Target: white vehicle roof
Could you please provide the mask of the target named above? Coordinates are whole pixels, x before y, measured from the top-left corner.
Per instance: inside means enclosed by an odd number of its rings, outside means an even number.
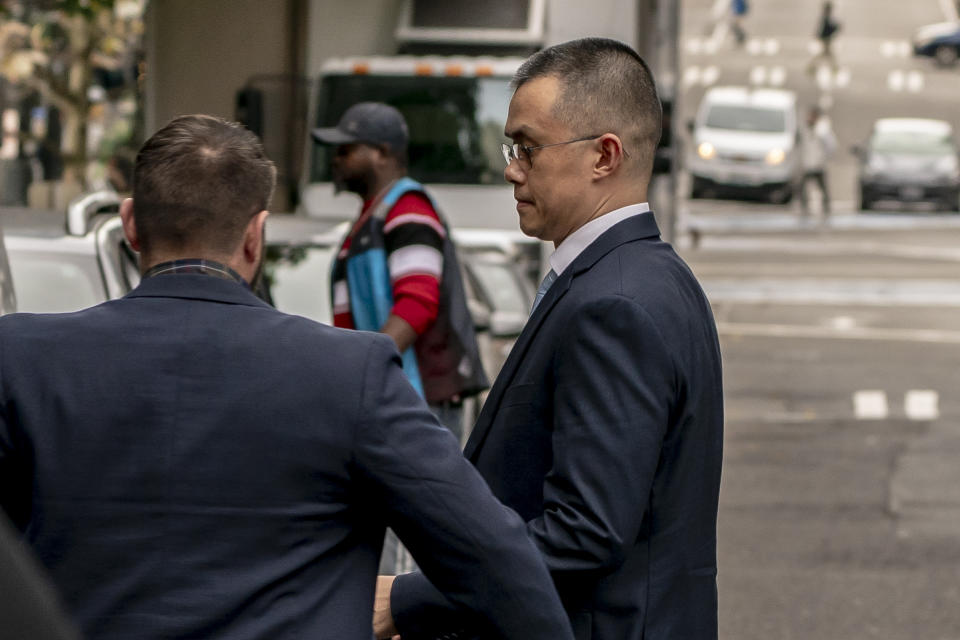
[[[728,87],[714,87],[708,90],[703,99],[704,103],[714,104],[747,105],[758,107],[777,108],[792,108],[796,102],[796,95],[791,91],[776,89],[741,87],[726,86]]]
[[[411,76],[415,75],[428,76],[459,76],[472,77],[481,76],[512,77],[524,59],[519,57],[474,56],[367,56],[328,59],[321,68],[321,74],[365,74]]]
[[[947,136],[952,135],[952,126],[947,122],[940,120],[916,118],[883,118],[876,121],[874,125],[874,131],[878,133],[920,133],[930,135],[934,135]]]

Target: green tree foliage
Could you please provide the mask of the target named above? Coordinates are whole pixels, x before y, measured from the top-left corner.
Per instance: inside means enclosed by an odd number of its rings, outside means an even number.
[[[87,127],[91,109],[90,90],[93,83],[94,68],[111,69],[132,63],[131,49],[139,46],[142,23],[137,15],[136,23],[140,27],[131,27],[130,8],[141,14],[147,0],[0,0],[0,74],[15,86],[27,87],[39,93],[45,102],[57,107],[63,115],[66,153],[64,159],[68,165],[77,168],[77,176],[82,182],[88,159]]]

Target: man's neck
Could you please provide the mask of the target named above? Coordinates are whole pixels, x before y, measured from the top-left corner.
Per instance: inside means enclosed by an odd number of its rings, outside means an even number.
[[[363,194],[360,194],[364,202],[370,201],[383,193],[392,183],[406,175],[404,171],[396,170],[398,171],[385,172],[384,174],[376,176]]]

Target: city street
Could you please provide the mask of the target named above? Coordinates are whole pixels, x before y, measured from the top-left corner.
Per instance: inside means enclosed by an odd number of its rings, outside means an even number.
[[[837,40],[839,73],[810,77],[804,72],[820,1],[750,1],[745,47],[734,50],[733,37],[713,30],[709,16],[715,0],[686,0],[683,11],[682,123],[692,116],[707,85],[772,84],[797,91],[801,108],[817,102],[828,107],[840,148],[830,166],[834,216],[827,221],[800,219],[797,207],[722,200],[680,201],[677,244],[712,300],[725,356],[726,443],[719,530],[720,632],[726,640],[903,638],[960,639],[960,324],[960,215],[889,211],[855,212],[856,165],[848,147],[864,140],[874,119],[888,115],[942,118],[959,127],[960,69],[937,69],[930,60],[911,58],[906,44],[916,27],[948,18],[952,2],[921,0],[908,5],[884,0],[845,0],[835,3],[843,29]]]

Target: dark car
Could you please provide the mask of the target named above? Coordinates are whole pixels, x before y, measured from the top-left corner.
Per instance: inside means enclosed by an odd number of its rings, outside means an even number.
[[[139,282],[137,259],[124,240],[121,221],[117,211],[120,199],[111,192],[98,192],[83,196],[72,202],[67,212],[21,208],[0,208],[0,226],[4,231],[4,237],[14,290],[17,298],[17,312],[66,312],[79,310],[107,300],[122,297]]]
[[[892,201],[898,203],[930,202],[942,211],[957,211],[960,204],[960,163],[951,125],[944,121],[914,118],[884,118],[876,121],[866,145],[854,147],[853,151],[860,161],[859,174],[860,208],[866,210],[872,209],[878,201]]]
[[[960,22],[947,22],[928,25],[917,30],[912,41],[914,55],[933,58],[940,66],[953,66],[960,56]]]

